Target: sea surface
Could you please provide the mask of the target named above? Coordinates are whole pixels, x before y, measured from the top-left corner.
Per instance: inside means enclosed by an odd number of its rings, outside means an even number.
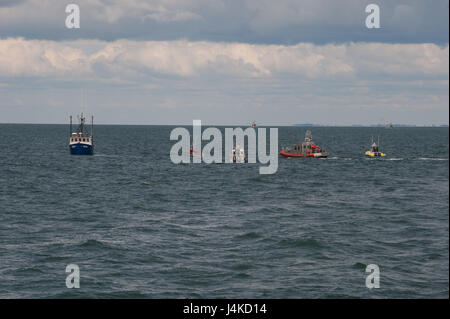
[[[95,156],[70,156],[68,146],[69,125],[36,125],[2,124],[0,128],[0,298],[449,298],[449,128],[399,128],[311,127],[314,141],[329,151],[329,159],[278,159],[278,172],[272,175],[259,175],[259,164],[173,164],[169,158],[171,126],[95,126]],[[306,127],[279,127],[279,148],[303,140]],[[81,278],[79,289],[67,289],[66,284],[66,267],[69,263],[79,265]],[[380,288],[368,289],[366,285],[366,267],[374,263],[380,268]],[[380,149],[389,155],[383,159],[365,159],[364,152],[371,145],[371,136],[380,140]]]

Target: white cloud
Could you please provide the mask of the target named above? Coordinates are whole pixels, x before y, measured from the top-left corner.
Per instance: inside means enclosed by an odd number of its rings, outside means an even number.
[[[52,41],[28,40],[21,38],[0,39],[0,77],[18,77],[22,76],[41,77],[62,77],[78,79],[115,78],[139,81],[148,76],[166,75],[184,77],[192,77],[210,75],[256,78],[261,77],[274,77],[287,75],[304,79],[339,79],[382,75],[399,76],[417,75],[436,76],[448,76],[449,58],[449,46],[442,47],[432,44],[399,44],[361,43],[317,45],[302,43],[290,46],[276,45],[258,45],[242,43],[195,42],[183,41],[138,41],[120,40],[112,42],[90,41],[56,42]]]
[[[11,39],[0,40],[0,76],[4,77],[11,76],[26,76],[45,77],[53,75],[59,76],[84,73],[88,72],[88,67],[86,57],[81,50],[62,45],[56,42],[48,41],[29,41],[21,38]]]

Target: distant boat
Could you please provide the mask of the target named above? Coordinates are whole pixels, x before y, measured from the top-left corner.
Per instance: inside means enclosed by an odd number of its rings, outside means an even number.
[[[393,124],[391,123],[388,124],[384,127],[389,128],[391,129],[394,128]]]
[[[295,144],[289,147],[283,148],[279,155],[286,157],[305,157],[320,158],[324,158],[328,157],[328,152],[324,149],[322,149],[312,141],[311,131],[307,130],[305,136],[304,142]]]
[[[87,132],[85,125],[85,118],[82,113],[81,113],[79,126],[75,132],[73,132],[72,127],[72,116],[70,116],[70,132],[71,132],[69,144],[70,153],[73,155],[93,155],[94,150],[93,137],[93,117],[92,115],[91,128],[90,132]]]
[[[190,147],[190,153],[191,157],[201,157],[201,151],[197,150],[199,149],[194,149],[192,145]]]
[[[256,122],[254,120],[251,124],[252,129],[253,128],[256,128],[257,126]]]
[[[247,163],[248,161],[244,149],[239,146],[236,146],[232,151],[232,157],[230,158],[230,162],[235,163]]]
[[[379,151],[379,146],[373,141],[373,137],[372,140],[371,150],[366,151],[365,154],[366,156],[371,157],[384,157],[388,154],[383,153]]]

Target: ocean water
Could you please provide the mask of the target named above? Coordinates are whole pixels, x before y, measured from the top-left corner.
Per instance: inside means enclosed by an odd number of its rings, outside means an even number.
[[[0,125],[0,298],[449,298],[449,128],[344,128],[322,127],[312,128],[313,139],[330,152],[329,159],[279,159],[278,173],[272,175],[259,175],[259,164],[172,164],[168,153],[174,142],[169,140],[171,126],[95,126],[95,156],[70,156],[68,149],[68,125],[9,125]],[[306,129],[301,127],[279,127],[279,147],[302,140]],[[370,145],[371,135],[380,136],[381,150],[389,155],[384,159],[365,159],[363,153]],[[380,289],[368,289],[365,284],[367,264],[377,264],[380,269]],[[73,263],[80,267],[80,289],[66,289],[66,266]]]

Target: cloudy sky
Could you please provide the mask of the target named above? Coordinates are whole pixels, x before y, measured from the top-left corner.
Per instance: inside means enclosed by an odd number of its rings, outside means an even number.
[[[261,0],[76,0],[66,2],[58,0],[0,0],[0,123],[66,123],[69,115],[80,112],[80,90],[84,91],[85,101],[84,112],[95,115],[97,123],[140,124],[190,124],[194,118],[209,124],[247,124],[254,120],[263,125],[289,125],[295,123],[311,123],[344,125],[394,122],[409,124],[448,124],[449,108],[449,0],[377,0],[279,0],[275,1]],[[379,4],[381,14],[381,29],[367,29],[365,7],[371,3]],[[80,29],[67,29],[65,8],[68,3],[78,4],[81,11]]]

